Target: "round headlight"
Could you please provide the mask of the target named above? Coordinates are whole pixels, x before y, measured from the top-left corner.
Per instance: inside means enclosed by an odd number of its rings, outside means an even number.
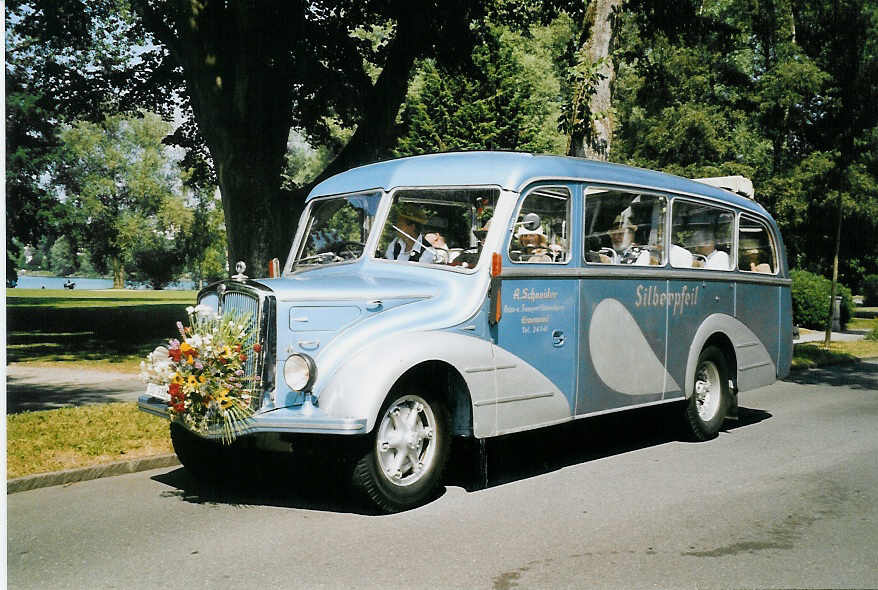
[[[299,354],[293,354],[285,361],[284,368],[284,378],[287,385],[294,391],[308,391],[316,378],[316,366],[313,360],[310,356]]]

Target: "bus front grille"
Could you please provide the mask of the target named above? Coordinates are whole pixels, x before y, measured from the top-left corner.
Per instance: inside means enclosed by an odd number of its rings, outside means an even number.
[[[247,354],[247,359],[243,368],[247,382],[253,383],[254,393],[251,406],[254,411],[259,409],[262,403],[263,384],[257,380],[261,377],[261,367],[264,356],[265,346],[263,329],[259,298],[254,295],[237,291],[227,291],[222,298],[222,314],[233,314],[241,319],[243,323],[243,328],[248,332],[248,338],[243,345],[243,351]],[[260,343],[261,351],[257,352],[253,349],[256,343]]]

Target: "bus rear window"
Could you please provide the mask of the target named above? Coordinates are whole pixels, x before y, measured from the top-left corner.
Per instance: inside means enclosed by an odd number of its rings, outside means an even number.
[[[775,252],[769,231],[765,225],[754,219],[742,215],[739,224],[739,238],[738,243],[739,247],[738,266],[740,271],[768,274],[774,274],[777,269]]]

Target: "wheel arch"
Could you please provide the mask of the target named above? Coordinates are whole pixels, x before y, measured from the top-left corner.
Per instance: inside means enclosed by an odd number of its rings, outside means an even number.
[[[438,398],[445,406],[448,411],[452,435],[473,436],[473,426],[472,400],[468,386],[461,373],[453,365],[443,360],[433,359],[423,361],[413,366],[402,374],[390,389],[382,404],[386,403],[386,399],[398,386],[406,387],[411,386],[418,391],[427,391]]]
[[[472,336],[448,332],[407,332],[388,336],[370,344],[345,362],[318,393],[318,404],[329,416],[365,418],[367,433],[373,430],[380,410],[393,388],[410,378],[435,387],[433,380],[441,379],[443,400],[447,403],[454,434],[472,434],[475,429],[473,414],[474,395],[493,396],[493,374],[477,369],[491,363],[491,343]]]
[[[740,342],[741,328],[747,329],[737,319],[721,314],[714,314],[705,319],[697,331],[689,348],[684,384],[684,392],[687,399],[692,396],[694,388],[694,379],[699,357],[702,351],[709,346],[715,346],[721,351],[726,360],[730,379],[737,385],[737,373],[738,361],[736,353],[736,347]]]

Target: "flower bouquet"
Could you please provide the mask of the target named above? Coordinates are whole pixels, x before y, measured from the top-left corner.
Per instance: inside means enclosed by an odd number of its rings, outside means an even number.
[[[170,419],[180,421],[191,430],[204,435],[216,427],[221,428],[223,443],[230,444],[246,427],[246,423],[252,415],[251,403],[259,382],[259,376],[249,376],[245,370],[249,354],[261,352],[259,343],[248,346],[253,336],[248,328],[250,316],[233,313],[218,315],[211,307],[200,305],[187,308],[189,327],[177,322],[180,338],[169,339],[169,347],[159,346],[141,364],[141,376],[147,384],[147,392],[167,400]]]

